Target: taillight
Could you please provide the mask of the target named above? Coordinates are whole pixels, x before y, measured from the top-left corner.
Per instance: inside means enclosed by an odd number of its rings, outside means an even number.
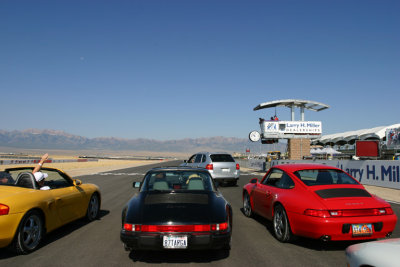
[[[393,210],[389,207],[387,208],[382,208],[374,209],[374,215],[391,215],[393,214]]]
[[[304,215],[316,217],[320,217],[325,218],[330,217],[330,213],[326,210],[320,210],[308,209],[304,211]]]
[[[391,215],[393,214],[393,210],[389,207],[385,208],[381,208],[365,209],[338,210],[320,210],[308,209],[304,211],[304,215],[316,217],[320,217],[324,218],[331,217],[353,217],[372,216]]]
[[[339,217],[343,216],[343,211],[341,210],[333,210],[329,211],[329,212],[332,217]]]
[[[0,205],[0,215],[7,215],[9,212],[9,207],[7,205],[1,204]]]
[[[386,215],[392,215],[393,213],[393,211],[391,207],[387,207],[389,208],[384,208],[386,212]]]
[[[205,168],[208,170],[213,170],[213,164],[207,164]]]
[[[228,229],[228,224],[226,221],[225,223],[217,224],[212,224],[211,226],[211,230],[214,231],[224,231]]]
[[[236,164],[236,170],[240,170],[240,165],[238,164]]]
[[[156,232],[201,232],[220,231],[224,231],[228,229],[228,223],[227,222],[218,224],[194,225],[137,225],[125,223],[123,227],[124,230],[134,232],[149,232],[147,233]]]
[[[141,225],[137,225],[125,223],[123,228],[125,229],[123,230],[137,232],[141,231]]]

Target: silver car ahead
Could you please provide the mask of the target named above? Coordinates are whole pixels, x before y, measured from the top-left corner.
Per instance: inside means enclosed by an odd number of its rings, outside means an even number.
[[[221,152],[212,153],[210,152],[200,152],[191,156],[187,161],[185,160],[181,166],[187,166],[204,168],[208,170],[214,180],[222,183],[227,182],[232,185],[236,185],[240,175],[240,166],[235,160],[229,153]]]

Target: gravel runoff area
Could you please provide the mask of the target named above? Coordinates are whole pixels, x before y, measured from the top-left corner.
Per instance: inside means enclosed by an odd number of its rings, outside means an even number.
[[[368,185],[364,185],[364,186],[369,192],[382,198],[388,201],[400,204],[400,190],[396,189],[387,188],[375,186]]]

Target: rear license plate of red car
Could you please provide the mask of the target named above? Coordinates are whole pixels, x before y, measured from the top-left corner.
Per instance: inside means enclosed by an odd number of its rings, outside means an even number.
[[[373,224],[352,224],[352,232],[353,236],[368,236],[373,234],[372,225]]]
[[[187,247],[187,237],[186,235],[182,236],[169,235],[167,236],[163,236],[163,247],[167,249],[186,249]]]

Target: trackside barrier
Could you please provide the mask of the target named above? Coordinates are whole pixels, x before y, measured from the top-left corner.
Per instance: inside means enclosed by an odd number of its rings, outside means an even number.
[[[256,159],[251,159],[247,160],[241,159],[235,159],[236,161],[241,167],[248,168],[261,171],[266,171],[269,167],[269,163],[264,160]]]
[[[0,160],[0,165],[4,165],[23,164],[35,164],[39,162],[41,160],[37,158],[33,159],[16,159],[4,160]],[[79,158],[81,159],[56,159],[58,160],[50,159],[46,160],[45,163],[58,163],[77,162],[81,162],[98,161],[98,159],[83,159]]]

